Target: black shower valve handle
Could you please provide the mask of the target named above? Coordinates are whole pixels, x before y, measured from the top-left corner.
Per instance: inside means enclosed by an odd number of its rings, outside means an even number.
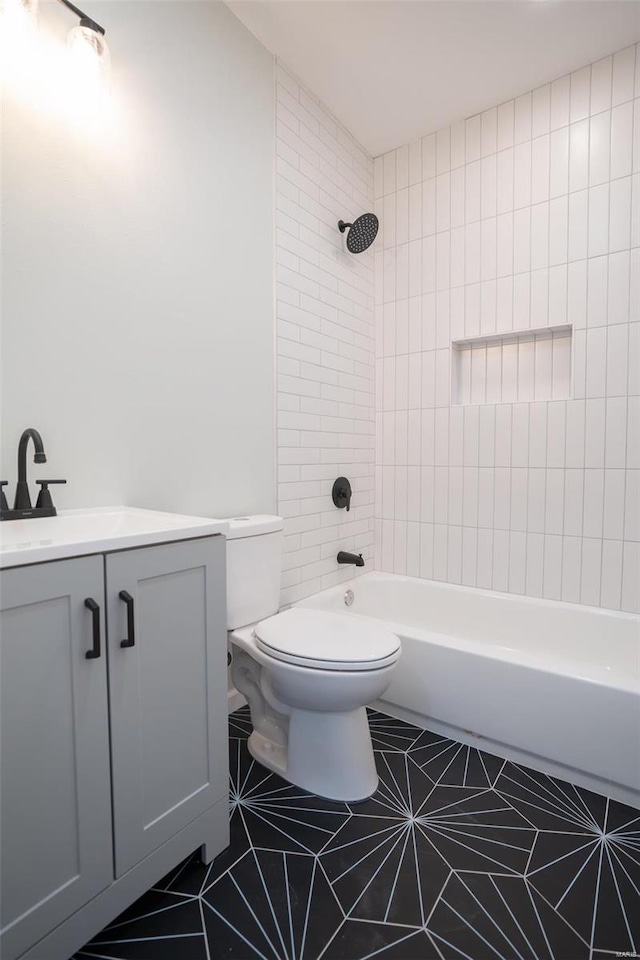
[[[332,493],[332,499],[335,506],[340,509],[346,508],[349,513],[352,494],[352,489],[349,480],[345,477],[338,477],[333,484]]]

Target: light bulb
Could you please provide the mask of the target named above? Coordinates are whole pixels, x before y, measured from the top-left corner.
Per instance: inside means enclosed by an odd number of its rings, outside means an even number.
[[[14,37],[22,32],[31,31],[37,26],[38,0],[0,0],[0,23],[2,23],[3,32],[11,33]]]
[[[37,27],[37,0],[0,0],[0,82],[13,90],[24,92],[32,87],[38,56],[39,37]]]
[[[71,59],[73,72],[77,81],[90,86],[99,87],[106,91],[109,82],[110,68],[110,55],[104,36],[95,29],[83,22],[71,30],[68,36],[68,48]]]

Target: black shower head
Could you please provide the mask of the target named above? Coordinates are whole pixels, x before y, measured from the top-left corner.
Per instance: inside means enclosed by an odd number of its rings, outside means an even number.
[[[378,231],[379,224],[377,216],[372,213],[365,213],[359,217],[352,223],[346,223],[340,219],[338,225],[342,234],[348,228],[350,228],[346,239],[346,244],[349,251],[355,254],[361,253],[369,247],[375,239]]]

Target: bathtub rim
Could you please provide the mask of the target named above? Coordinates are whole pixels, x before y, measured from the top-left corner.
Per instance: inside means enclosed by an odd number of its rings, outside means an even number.
[[[453,593],[459,592],[470,593],[481,598],[491,597],[501,600],[522,603],[528,606],[543,606],[547,608],[560,608],[569,612],[583,611],[601,616],[612,617],[618,620],[634,622],[640,626],[640,614],[601,606],[588,605],[583,603],[517,594],[427,578],[416,577],[403,574],[397,574],[374,570],[370,570],[354,579],[329,587],[293,602],[286,606],[295,606],[308,607],[308,602],[317,598],[354,588],[363,581],[386,580],[399,582],[422,583]]]
[[[386,620],[371,614],[359,612],[350,607],[342,611],[345,615],[381,622],[401,639],[408,636],[430,643],[434,643],[488,659],[503,660],[522,666],[527,666],[553,676],[569,675],[577,680],[640,696],[640,615],[621,611],[575,603],[503,593],[455,584],[375,571],[370,571],[354,580],[325,589],[296,602],[295,606],[311,609],[316,608],[314,602],[322,598],[339,596],[348,589],[355,589],[357,598],[357,584],[363,580],[420,583],[442,587],[448,591],[470,593],[484,597],[502,598],[518,603],[522,601],[535,607],[542,605],[546,608],[552,610],[559,606],[569,612],[575,613],[577,609],[587,614],[593,614],[607,621],[612,618],[619,621],[634,624],[638,627],[636,676],[624,673],[618,678],[606,676],[606,665],[591,661],[584,665],[570,658],[547,658],[540,652],[522,650],[453,634],[446,634],[390,619]],[[569,674],[560,668],[564,664],[578,668]]]

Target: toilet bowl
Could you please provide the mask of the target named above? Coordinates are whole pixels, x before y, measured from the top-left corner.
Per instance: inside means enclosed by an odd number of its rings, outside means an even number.
[[[244,694],[249,704],[254,728],[248,743],[249,750],[256,759],[289,781],[311,792],[334,800],[355,801],[365,799],[375,792],[378,782],[365,705],[380,697],[388,686],[400,654],[400,642],[393,634],[347,616],[294,608],[266,620],[252,628],[233,631],[230,638],[235,646],[232,674],[237,689]]]
[[[276,614],[280,565],[280,539],[275,528],[277,518],[260,517],[232,521],[228,541],[228,615],[229,639],[233,647],[232,678],[236,689],[246,697],[250,709],[253,729],[247,744],[252,756],[267,768],[305,790],[333,800],[355,802],[373,795],[378,783],[365,705],[381,697],[389,684],[402,649],[396,635],[364,619],[335,613],[294,608]],[[260,607],[261,614],[275,614],[253,622],[243,618]],[[251,578],[244,578],[247,570],[252,570]]]

